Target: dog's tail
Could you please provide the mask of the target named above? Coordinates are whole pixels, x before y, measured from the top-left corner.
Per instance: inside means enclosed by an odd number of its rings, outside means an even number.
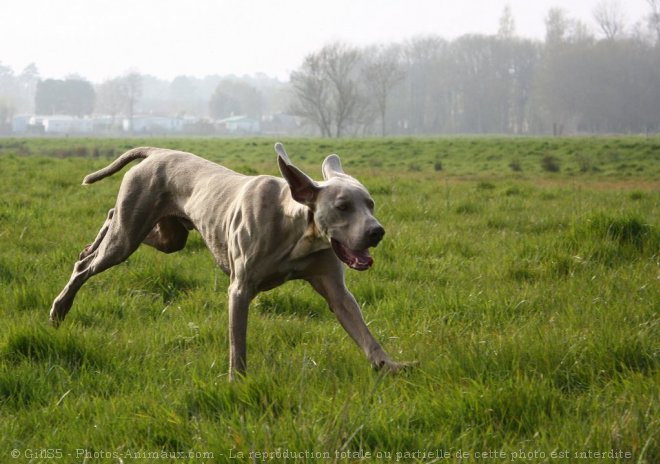
[[[130,150],[121,155],[109,165],[97,171],[86,176],[83,181],[83,185],[86,185],[94,183],[106,177],[113,175],[129,163],[135,160],[146,158],[150,153],[157,149],[150,147],[138,147]]]

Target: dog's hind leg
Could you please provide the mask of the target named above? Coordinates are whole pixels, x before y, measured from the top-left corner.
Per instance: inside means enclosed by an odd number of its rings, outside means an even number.
[[[147,234],[150,228],[147,224],[153,224],[148,217],[143,221],[137,221],[133,218],[127,219],[121,217],[120,210],[109,211],[108,217],[98,234],[94,242],[83,250],[79,260],[75,263],[73,271],[69,280],[65,287],[55,299],[51,307],[49,319],[53,325],[57,326],[65,317],[72,305],[77,292],[89,278],[105,270],[126,260],[138,247]]]
[[[106,220],[93,242],[85,247],[79,256],[79,261],[82,260],[96,250],[102,241],[105,236],[107,232],[113,217],[115,209],[113,208],[108,211],[108,214]]]
[[[71,307],[76,294],[82,285],[91,277],[90,264],[95,259],[95,252],[90,253],[75,263],[73,272],[68,282],[64,288],[55,299],[52,304],[49,315],[49,319],[52,324],[56,326],[63,320]]]

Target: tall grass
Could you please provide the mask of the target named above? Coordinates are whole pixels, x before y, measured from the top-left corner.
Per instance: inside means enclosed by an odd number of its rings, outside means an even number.
[[[260,296],[252,303],[248,333],[249,378],[228,384],[226,277],[217,269],[197,234],[183,251],[168,256],[144,246],[125,263],[93,278],[83,287],[65,324],[57,331],[46,324],[49,305],[66,281],[78,252],[93,239],[115,197],[121,175],[86,188],[79,185],[83,175],[108,163],[103,150],[118,153],[132,145],[153,144],[182,148],[241,169],[277,174],[270,140],[0,140],[0,335],[0,462],[49,462],[38,451],[59,448],[66,462],[136,462],[136,453],[167,453],[143,462],[253,462],[261,460],[307,462],[395,462],[452,462],[476,460],[476,452],[500,452],[500,460],[536,462],[588,462],[588,452],[624,453],[603,461],[658,462],[660,457],[658,252],[660,248],[657,139],[460,139],[429,140],[290,140],[287,148],[293,160],[317,178],[323,154],[339,152],[346,168],[370,188],[388,235],[374,252],[375,267],[367,273],[347,272],[347,280],[374,334],[395,359],[420,361],[416,370],[396,376],[374,372],[317,295],[305,283],[293,282]],[[549,153],[561,160],[560,173],[544,173],[540,160]],[[581,170],[576,153],[587,155],[599,169]],[[508,165],[515,160],[521,169],[513,172]],[[73,157],[60,151],[72,145]],[[451,454],[439,460],[441,449]]]

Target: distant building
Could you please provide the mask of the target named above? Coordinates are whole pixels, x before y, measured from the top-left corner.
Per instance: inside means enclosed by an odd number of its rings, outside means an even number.
[[[31,117],[31,115],[16,115],[12,119],[11,129],[13,133],[24,133],[28,131],[28,128]]]
[[[197,117],[189,116],[183,116],[183,130],[185,134],[192,135],[212,135],[216,133],[216,129],[212,120]]]
[[[135,116],[132,120],[128,118],[123,120],[123,130],[129,132],[132,130],[133,133],[162,133],[183,132],[184,120],[180,118],[146,115],[148,116]]]
[[[216,125],[220,131],[232,134],[256,134],[260,132],[260,122],[247,116],[233,116],[231,117],[216,121]]]
[[[93,127],[94,133],[109,133],[118,130],[116,119],[112,116],[108,115],[97,115],[92,117]]]
[[[66,115],[50,115],[46,116],[32,116],[29,120],[27,129],[38,128],[42,130],[46,134],[60,135],[71,134],[87,134],[92,133],[94,128],[92,119],[86,118],[82,118]]]
[[[266,115],[262,118],[261,125],[261,129],[262,133],[275,135],[280,134],[292,134],[299,130],[300,125],[297,118],[290,114],[280,112],[272,114]]]

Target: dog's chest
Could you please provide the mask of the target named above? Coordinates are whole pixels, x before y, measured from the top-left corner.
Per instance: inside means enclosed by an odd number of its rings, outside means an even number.
[[[216,247],[217,252],[213,253],[217,263],[224,273],[228,275],[230,274],[230,266],[228,254],[228,248],[226,244],[221,244]]]
[[[290,280],[294,280],[304,278],[308,273],[310,265],[310,259],[308,255],[300,259],[289,260],[289,259],[281,261],[278,265],[273,267],[269,272],[262,273],[259,280],[258,289],[260,291],[265,291],[279,286]],[[262,268],[262,272],[267,270]]]

